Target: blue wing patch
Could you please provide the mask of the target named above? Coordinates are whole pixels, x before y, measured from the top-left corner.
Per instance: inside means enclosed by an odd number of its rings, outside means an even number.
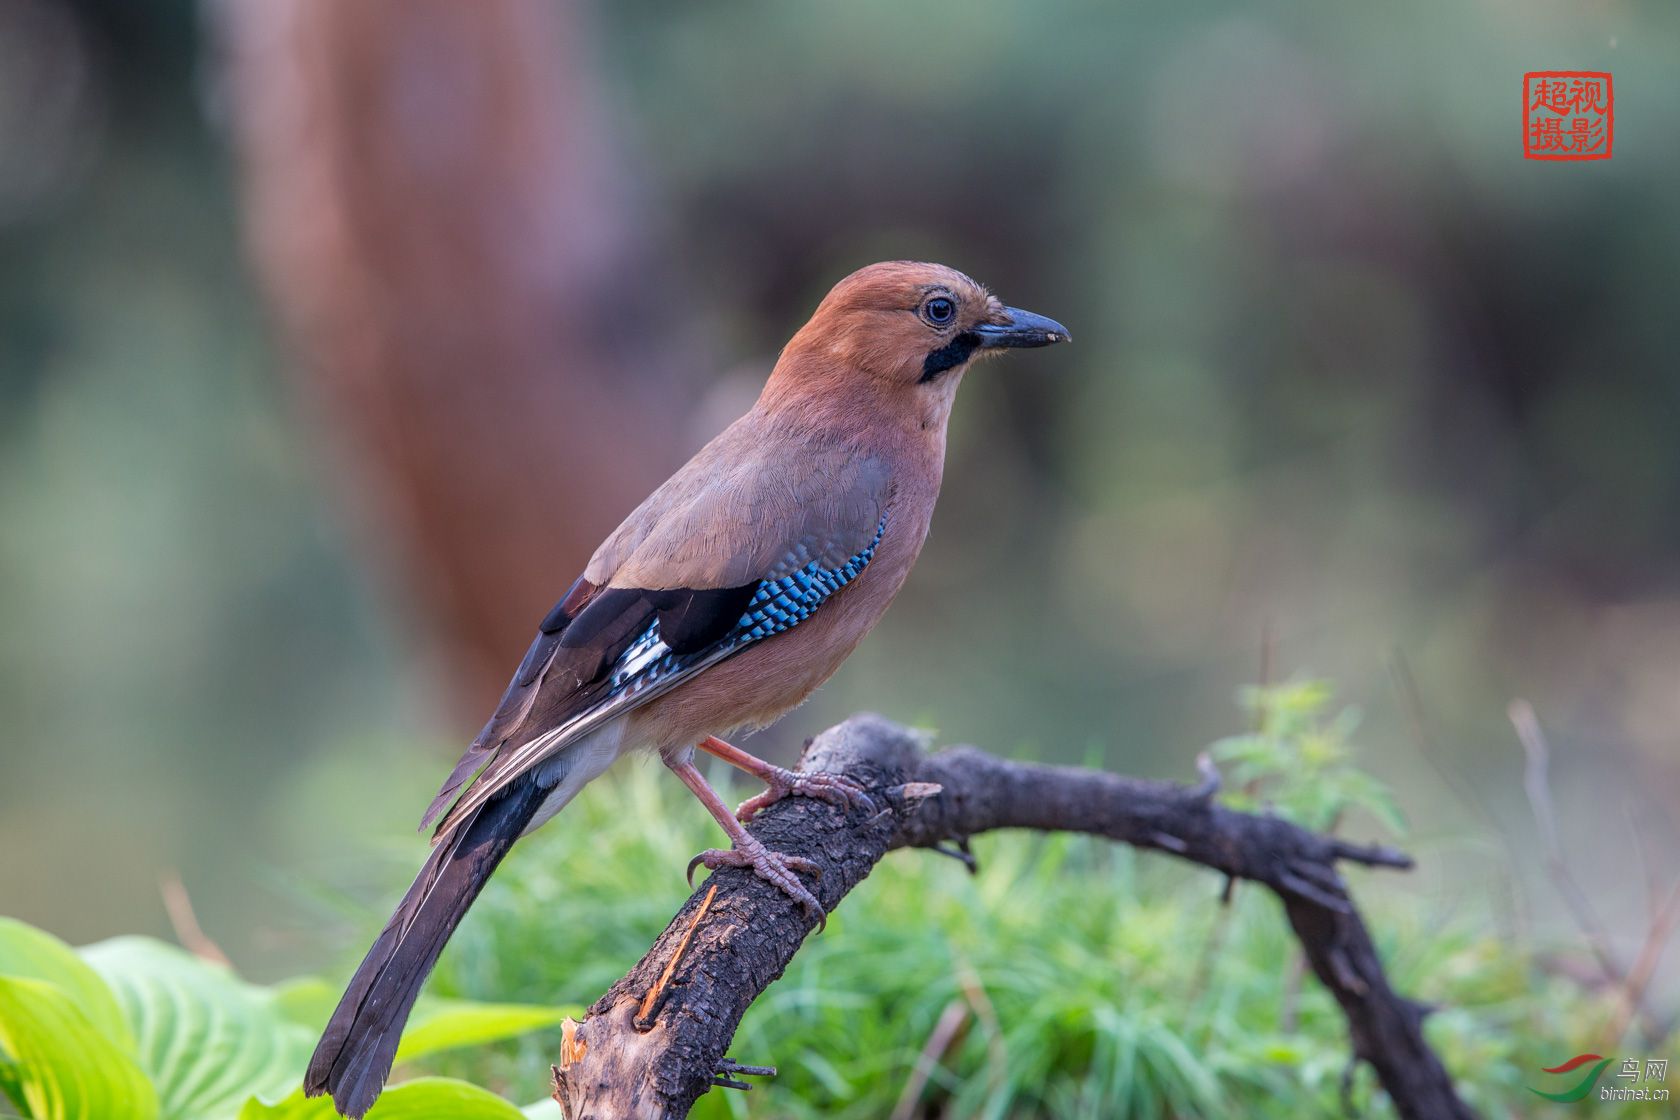
[[[828,568],[818,559],[784,576],[760,581],[740,620],[710,649],[686,654],[673,654],[661,639],[657,619],[625,651],[610,675],[607,699],[632,696],[704,661],[715,661],[739,651],[746,646],[785,631],[804,621],[824,602],[857,578],[870,563],[886,529],[887,517],[883,515],[869,544],[837,566]]]

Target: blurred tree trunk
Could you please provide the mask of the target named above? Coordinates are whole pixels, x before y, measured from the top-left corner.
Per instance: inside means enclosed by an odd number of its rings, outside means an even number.
[[[460,700],[481,709],[499,691],[543,613],[580,570],[594,545],[682,456],[671,438],[686,393],[677,388],[680,325],[652,247],[645,241],[599,102],[585,5],[534,0],[219,0],[211,10],[221,42],[231,127],[243,168],[246,223],[252,254],[307,394],[340,447],[332,469],[368,552],[397,573]]]

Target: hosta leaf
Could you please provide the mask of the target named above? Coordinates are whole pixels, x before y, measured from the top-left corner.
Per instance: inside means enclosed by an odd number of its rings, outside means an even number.
[[[98,1028],[80,1010],[62,988],[43,980],[0,977],[0,1045],[13,1060],[8,1075],[8,1095],[15,1094],[32,1120],[154,1120],[159,1114],[158,1100],[144,1072],[130,1055]]]
[[[0,1059],[0,1107],[9,1104],[13,1108],[24,1108],[21,1069],[16,1063]],[[10,1116],[14,1114],[9,1109],[0,1115]]]
[[[317,1035],[323,1029],[341,994],[339,989],[319,978],[306,977],[281,982],[269,989],[276,1008],[287,1020]]]
[[[581,1006],[552,1007],[506,1003],[490,1003],[423,996],[417,1003],[405,1029],[397,1055],[398,1062],[410,1060],[454,1048],[481,1045],[558,1025],[567,1015],[582,1018]],[[273,990],[277,1005],[290,1020],[307,1027],[312,1034],[319,1034],[341,994],[338,989],[316,978],[286,982]]]
[[[424,1078],[386,1089],[367,1115],[367,1120],[526,1120],[520,1110],[495,1094],[462,1081],[442,1078]],[[298,1090],[275,1105],[251,1099],[238,1114],[238,1120],[337,1120],[338,1114],[328,1097],[306,1098]]]
[[[95,970],[82,960],[71,947],[47,933],[14,919],[0,917],[0,975],[45,981],[62,989],[72,1003],[94,1027],[127,1052],[134,1053],[135,1041],[126,1018],[111,991]]]
[[[576,1006],[556,1008],[519,1004],[484,1003],[436,998],[419,1002],[402,1036],[397,1055],[399,1062],[458,1047],[481,1045],[560,1024],[568,1016],[582,1018],[583,1008]]]
[[[314,1040],[309,1033],[284,1018],[271,992],[241,981],[224,968],[205,962],[175,947],[147,938],[123,937],[85,948],[82,955],[108,982],[136,1035],[140,1065],[154,1080],[164,1120],[231,1120],[251,1094],[278,1096],[298,1085]]]

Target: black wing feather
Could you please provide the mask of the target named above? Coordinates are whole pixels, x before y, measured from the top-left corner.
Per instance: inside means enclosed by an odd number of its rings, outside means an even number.
[[[613,665],[657,619],[661,640],[676,654],[698,653],[724,638],[741,618],[758,585],[706,590],[676,589],[597,588],[580,580],[545,620],[495,712],[454,768],[422,818],[422,830],[439,817],[493,758],[496,750],[512,738],[529,739],[594,703],[606,685]]]
[[[675,589],[647,593],[658,614],[660,638],[673,653],[684,654],[699,652],[723,639],[741,619],[758,587],[758,581],[741,587],[701,590]]]

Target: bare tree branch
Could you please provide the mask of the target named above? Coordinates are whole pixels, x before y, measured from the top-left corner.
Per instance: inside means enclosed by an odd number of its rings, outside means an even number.
[[[1127,778],[1100,771],[1009,762],[963,746],[928,755],[916,735],[877,716],[858,716],[822,734],[808,747],[801,768],[843,773],[869,788],[878,811],[842,809],[813,799],[788,799],[758,816],[753,832],[773,849],[812,859],[824,870],[813,891],[830,910],[893,848],[933,848],[998,828],[1080,831],[1167,853],[1268,887],[1278,895],[1316,977],[1332,991],[1347,1019],[1355,1056],[1370,1063],[1401,1117],[1456,1120],[1473,1116],[1421,1033],[1426,1008],[1394,993],[1335,864],[1342,860],[1405,869],[1411,861],[1398,851],[1315,834],[1278,818],[1240,813],[1214,803],[1218,775],[1206,772],[1197,787]],[[703,883],[641,961],[592,1006],[583,1022],[568,1024],[560,1065],[554,1068],[555,1096],[571,1120],[680,1120],[718,1078],[740,1071],[724,1057],[746,1008],[781,974],[816,923],[791,899],[747,870],[725,869]]]

